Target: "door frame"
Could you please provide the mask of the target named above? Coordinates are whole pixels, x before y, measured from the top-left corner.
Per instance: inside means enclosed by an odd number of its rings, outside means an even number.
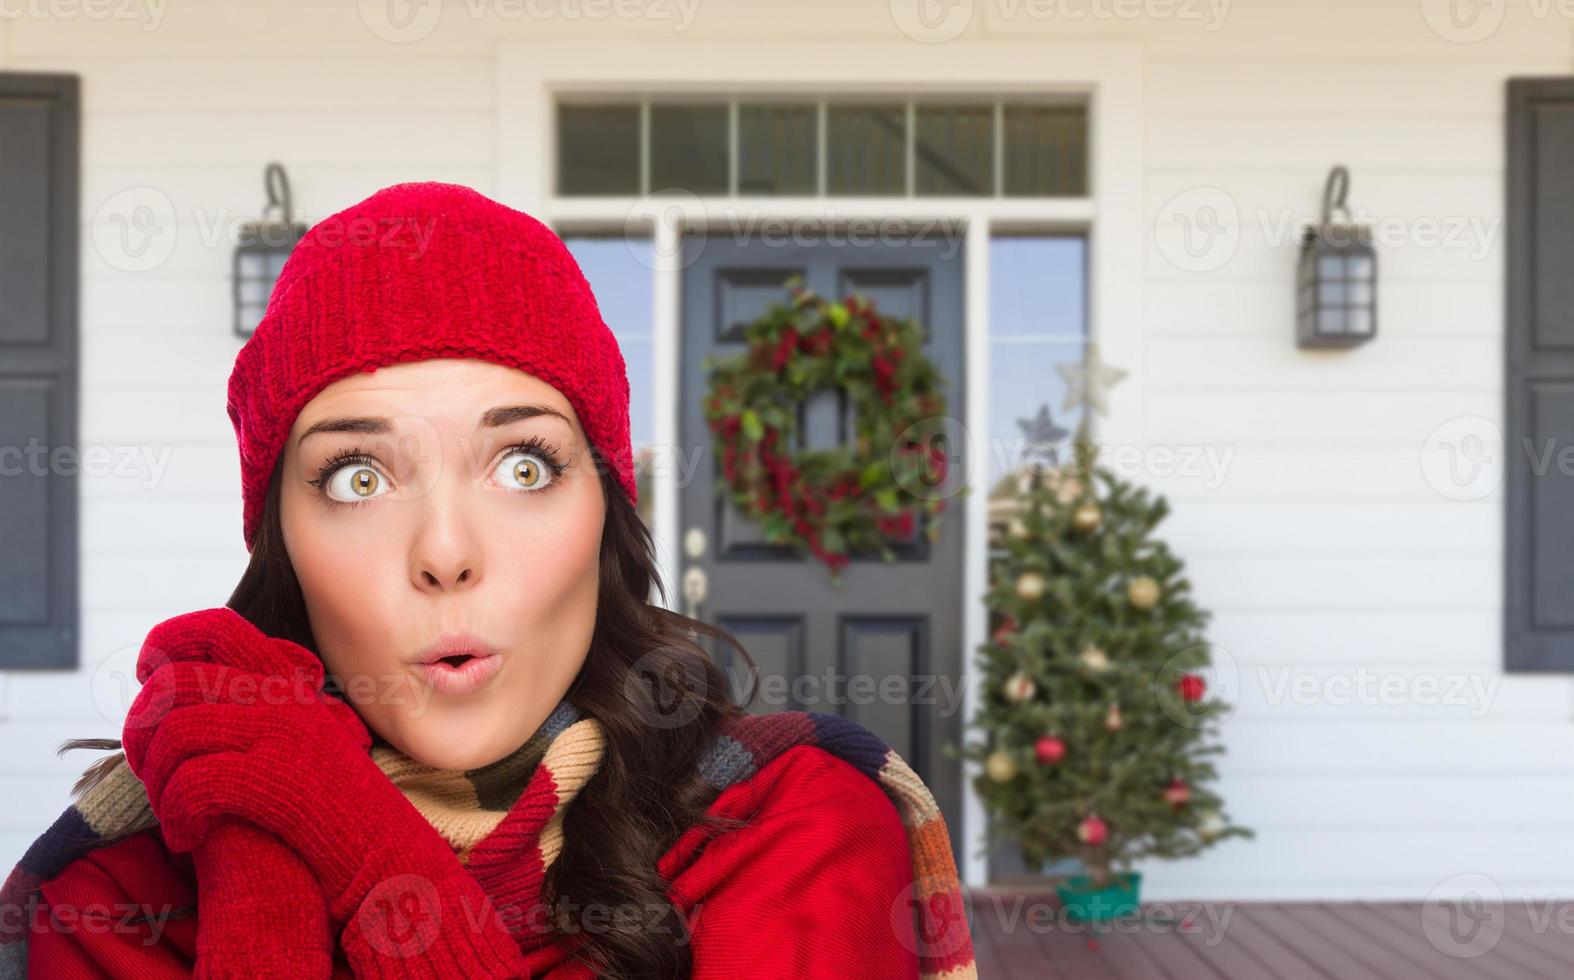
[[[1109,445],[1143,445],[1143,272],[1152,243],[1143,156],[1143,54],[1138,43],[1073,44],[1000,39],[929,44],[834,43],[796,38],[779,42],[629,39],[591,42],[531,39],[522,34],[500,38],[496,58],[495,129],[497,199],[535,215],[562,234],[624,231],[633,220],[649,222],[654,237],[654,435],[657,451],[678,451],[680,278],[678,239],[684,230],[723,227],[743,213],[748,219],[823,220],[941,220],[964,229],[965,413],[971,438],[969,472],[982,472],[992,435],[988,430],[989,245],[992,234],[1003,231],[1079,233],[1088,237],[1088,331],[1106,359],[1128,371],[1108,419],[1097,419],[1099,437]],[[556,151],[553,105],[560,94],[593,92],[833,94],[1075,94],[1087,99],[1089,115],[1089,195],[1068,199],[733,197],[706,201],[690,195],[657,199],[557,197],[552,191]],[[975,491],[964,498],[962,665],[967,672],[987,634],[987,494]],[[659,465],[651,475],[657,561],[672,602],[680,603],[678,466]],[[969,886],[987,885],[985,810],[972,785],[978,766],[963,762],[963,826],[950,831],[963,839],[961,878]],[[981,694],[964,672],[963,732],[970,735]],[[964,83],[936,80],[936,67]],[[784,82],[801,78],[806,64],[816,66],[814,78]]]

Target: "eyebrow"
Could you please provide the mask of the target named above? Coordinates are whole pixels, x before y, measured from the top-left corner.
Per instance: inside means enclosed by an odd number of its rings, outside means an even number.
[[[389,417],[330,417],[315,422],[304,431],[296,442],[298,448],[309,436],[320,433],[350,433],[383,434],[392,430],[392,421]],[[556,417],[572,427],[572,422],[567,416],[550,406],[535,404],[496,406],[483,413],[478,423],[478,428],[499,428],[524,419],[539,417]]]

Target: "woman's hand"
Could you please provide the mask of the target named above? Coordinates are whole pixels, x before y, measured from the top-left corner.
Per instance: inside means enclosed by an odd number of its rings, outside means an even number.
[[[128,713],[121,740],[131,769],[143,782],[170,848],[187,852],[205,835],[208,821],[218,813],[244,817],[296,844],[310,844],[311,833],[297,831],[295,840],[280,831],[300,829],[281,808],[289,804],[349,802],[342,798],[352,786],[324,776],[383,776],[367,754],[372,737],[351,706],[323,692],[324,669],[315,655],[297,644],[264,635],[235,611],[222,607],[182,615],[159,624],[148,635],[139,657],[136,674],[143,685]],[[302,791],[315,787],[325,798],[302,801]],[[386,788],[403,800],[390,782]]]
[[[369,757],[370,733],[350,706],[322,692],[323,670],[317,657],[297,644],[264,635],[233,610],[216,608],[173,618],[150,631],[137,666],[143,685],[129,711],[122,737],[128,763],[143,784],[171,849],[190,851],[219,816],[240,817],[277,836],[313,871],[334,926],[343,925],[346,953],[370,975],[386,969],[422,976],[415,964],[485,976],[518,976],[520,951],[448,845]]]

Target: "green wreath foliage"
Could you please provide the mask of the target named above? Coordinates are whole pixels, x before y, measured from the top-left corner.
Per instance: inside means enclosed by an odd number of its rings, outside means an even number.
[[[932,542],[939,534],[938,516],[946,504],[946,481],[950,444],[946,421],[945,379],[923,352],[924,328],[914,319],[883,316],[868,297],[858,292],[837,303],[811,292],[796,275],[787,281],[790,303],[776,302],[744,330],[746,350],[728,359],[705,358],[710,381],[703,412],[722,454],[722,475],[716,490],[746,516],[759,521],[768,542],[814,554],[830,568],[834,583],[854,553],[879,552],[887,562],[894,559],[891,543],[911,536],[919,519],[927,519],[924,532]],[[853,429],[850,442],[832,449],[799,448],[799,409],[814,393],[830,388],[845,392]]]

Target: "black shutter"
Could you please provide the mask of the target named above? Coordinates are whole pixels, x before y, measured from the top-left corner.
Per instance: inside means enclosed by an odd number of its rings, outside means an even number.
[[[1505,667],[1512,671],[1574,671],[1574,78],[1510,79],[1508,87],[1507,167],[1506,400]]]
[[[0,72],[0,669],[72,669],[78,665],[78,368],[79,83],[75,76]]]

